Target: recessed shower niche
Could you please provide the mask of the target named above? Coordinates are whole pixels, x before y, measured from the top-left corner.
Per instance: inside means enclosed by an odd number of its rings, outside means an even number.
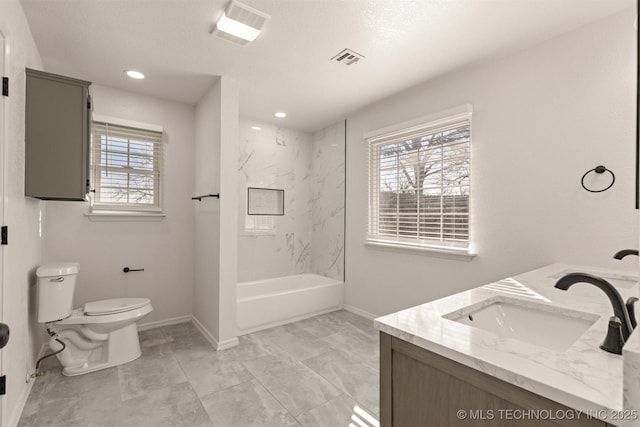
[[[242,282],[307,273],[315,274],[340,281],[344,281],[344,206],[345,184],[345,123],[341,122],[314,133],[307,133],[259,123],[260,131],[252,128],[256,123],[241,118],[238,169],[239,212],[238,229],[238,281]]]
[[[284,190],[280,189],[247,187],[247,215],[257,215],[280,216],[284,215]]]

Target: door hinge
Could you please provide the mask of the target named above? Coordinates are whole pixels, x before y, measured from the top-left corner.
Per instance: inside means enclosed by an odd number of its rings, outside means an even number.
[[[6,393],[6,375],[2,375],[4,376],[0,376],[0,395],[5,395]]]
[[[1,227],[0,240],[0,245],[8,245],[8,226],[3,226]]]
[[[9,95],[9,78],[7,77],[3,77],[2,80],[2,95],[8,97]]]

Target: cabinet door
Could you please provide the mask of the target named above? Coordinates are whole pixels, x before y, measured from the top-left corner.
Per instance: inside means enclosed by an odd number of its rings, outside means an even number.
[[[89,149],[89,137],[88,82],[27,69],[25,133],[25,195],[42,199],[65,200],[84,200],[87,188],[87,165]]]
[[[551,414],[573,412],[570,408],[531,392],[394,337],[380,333],[380,423],[381,427],[405,427],[428,426],[469,427],[606,427],[606,422],[586,417],[584,413],[574,418],[560,419],[522,419],[516,414],[535,414],[536,410],[547,411]]]

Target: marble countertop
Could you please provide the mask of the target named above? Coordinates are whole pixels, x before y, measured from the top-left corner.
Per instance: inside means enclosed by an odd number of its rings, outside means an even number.
[[[375,319],[375,327],[381,331],[525,389],[617,426],[640,426],[640,327],[633,332],[620,355],[608,353],[599,348],[606,334],[609,317],[613,315],[611,304],[604,292],[589,284],[577,283],[566,292],[553,287],[558,278],[569,272],[589,273],[605,278],[614,284],[624,299],[639,295],[638,272],[560,264],[553,264],[538,269]],[[595,323],[566,350],[556,351],[518,340],[500,337],[496,334],[442,317],[454,313],[464,313],[467,307],[477,308],[497,300],[508,300],[524,306],[544,304],[547,310],[587,317],[599,316]]]

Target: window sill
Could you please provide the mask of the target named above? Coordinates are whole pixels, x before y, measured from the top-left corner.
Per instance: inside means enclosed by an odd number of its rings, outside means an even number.
[[[239,233],[240,238],[241,237],[254,237],[259,236],[257,237],[268,236],[273,236],[277,235],[275,230],[271,231],[253,230],[244,230]]]
[[[84,214],[93,222],[155,222],[163,220],[166,216],[164,213],[129,212],[115,211],[95,211],[90,213]]]
[[[386,249],[401,252],[407,251],[424,253],[425,255],[457,260],[471,261],[477,254],[471,252],[467,250],[460,250],[412,245],[404,245],[399,243],[376,241],[371,241],[367,240],[364,245],[371,246],[372,248],[384,250]]]

